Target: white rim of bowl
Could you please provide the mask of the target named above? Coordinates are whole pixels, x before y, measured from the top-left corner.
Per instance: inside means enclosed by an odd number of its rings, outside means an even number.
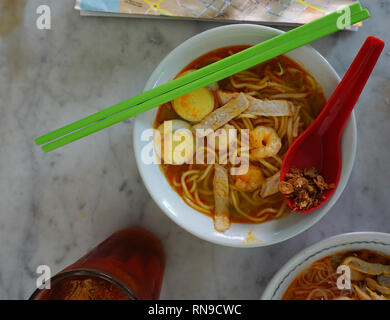
[[[286,262],[272,278],[265,289],[261,297],[262,300],[271,300],[275,299],[274,297],[279,289],[294,271],[295,273],[298,269],[298,273],[303,269],[299,267],[309,260],[315,261],[324,257],[320,254],[335,248],[340,248],[340,251],[345,251],[349,248],[341,249],[341,248],[357,244],[378,244],[390,247],[390,234],[379,232],[369,232],[355,232],[345,233],[329,237],[319,241],[308,247],[301,250]],[[388,242],[379,242],[386,240]],[[290,285],[291,281],[287,284]]]
[[[347,178],[342,182],[341,180],[336,189],[340,190],[339,194],[336,199],[334,194],[328,201],[329,208],[327,211],[320,214],[303,228],[301,229],[286,235],[276,240],[265,243],[262,242],[250,244],[245,244],[240,242],[236,243],[227,243],[222,240],[209,236],[209,237],[202,235],[195,230],[189,229],[178,219],[165,208],[155,196],[150,185],[146,182],[145,177],[141,168],[142,162],[139,155],[135,151],[137,148],[139,142],[136,138],[137,117],[135,118],[133,130],[133,139],[134,151],[136,159],[137,167],[148,193],[160,209],[173,221],[182,228],[191,234],[201,239],[212,243],[229,247],[244,248],[251,248],[268,246],[282,242],[292,238],[304,232],[314,225],[328,213],[337,201],[343,192],[352,172],[354,161],[356,156],[357,142],[357,131],[355,114],[353,110],[350,117],[353,133],[355,138],[352,142],[352,156],[349,163],[343,164],[349,170],[345,173]],[[237,29],[250,27],[265,30],[269,30],[281,34],[286,32],[275,28],[252,24],[234,24],[232,25],[228,25],[216,27],[202,32],[186,40],[169,52],[161,61],[149,77],[145,85],[144,90],[152,84],[150,83],[161,71],[167,57],[175,51],[178,51],[189,43],[200,38],[206,34],[215,33],[223,29]],[[316,50],[315,50],[310,44],[303,46],[313,51],[328,67],[338,80],[339,83],[341,79],[330,63]]]

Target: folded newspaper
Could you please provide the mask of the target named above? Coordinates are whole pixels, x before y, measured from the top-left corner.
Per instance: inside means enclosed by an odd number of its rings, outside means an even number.
[[[183,19],[196,19],[230,21],[238,21],[255,22],[272,25],[298,25],[306,23],[321,17],[326,14],[343,8],[355,2],[354,0],[76,0],[75,9],[80,10],[82,15],[111,15],[137,17],[149,18],[156,17],[163,17]]]

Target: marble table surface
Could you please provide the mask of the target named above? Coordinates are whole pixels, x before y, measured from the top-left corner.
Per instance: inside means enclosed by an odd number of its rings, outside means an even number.
[[[357,110],[358,146],[356,161],[348,185],[335,206],[319,223],[295,238],[270,247],[251,249],[235,249],[210,244],[187,233],[167,218],[150,198],[137,171],[132,144],[132,120],[128,121],[49,154],[44,154],[33,143],[34,137],[140,92],[151,73],[162,58],[183,41],[204,30],[220,25],[220,23],[111,18],[81,17],[73,8],[74,0],[50,1],[29,0],[21,3],[21,20],[12,25],[12,19],[0,21],[0,295],[0,299],[26,299],[35,288],[37,265],[48,264],[55,273],[72,263],[116,230],[131,225],[144,226],[156,234],[162,241],[167,253],[167,266],[161,299],[257,299],[274,273],[291,257],[302,249],[326,237],[350,231],[373,231],[390,232],[390,210],[388,206],[390,186],[390,50],[387,46],[365,90]],[[367,35],[375,35],[389,41],[389,28],[390,2],[386,0],[362,0],[363,4],[371,11],[372,17],[359,32],[342,32],[318,41],[313,44],[330,62],[342,77]],[[50,5],[52,17],[52,30],[37,30],[36,25],[36,7],[43,3]],[[13,1],[0,0],[0,6]]]

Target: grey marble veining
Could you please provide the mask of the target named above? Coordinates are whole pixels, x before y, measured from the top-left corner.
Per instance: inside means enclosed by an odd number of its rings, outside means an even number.
[[[37,265],[48,264],[55,273],[72,263],[117,229],[133,225],[144,226],[156,234],[163,242],[167,256],[167,267],[161,299],[258,299],[271,276],[292,256],[303,248],[328,236],[351,231],[375,231],[390,232],[390,211],[388,203],[390,192],[390,147],[390,50],[387,46],[358,106],[358,151],[352,175],[342,196],[326,217],[309,230],[292,239],[270,247],[254,249],[234,249],[213,245],[198,239],[179,228],[162,213],[150,198],[138,174],[132,147],[132,121],[127,121],[54,152],[45,155],[33,143],[34,137],[140,92],[152,71],[163,57],[184,40],[202,31],[221,24],[199,22],[81,17],[73,8],[74,0],[50,1],[28,0],[25,4],[21,25],[0,41],[0,299],[25,299],[34,291]],[[343,32],[317,41],[312,45],[323,54],[342,76],[345,72],[367,35],[376,35],[389,42],[390,17],[390,1],[362,1],[370,9],[372,17],[359,32]],[[36,7],[41,4],[49,4],[52,10],[52,30],[40,31],[35,27]]]

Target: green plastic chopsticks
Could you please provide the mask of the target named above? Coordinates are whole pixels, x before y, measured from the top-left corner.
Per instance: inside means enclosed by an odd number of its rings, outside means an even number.
[[[354,24],[368,18],[370,14],[366,9],[362,9],[361,5],[357,2],[342,11],[332,13],[312,22],[270,39],[224,59],[143,93],[130,99],[96,113],[44,135],[35,140],[37,145],[48,143],[41,148],[46,152],[53,150],[132,117],[195,90],[225,78],[299,47],[325,36],[340,30],[338,24],[348,11],[351,13],[350,24]]]

